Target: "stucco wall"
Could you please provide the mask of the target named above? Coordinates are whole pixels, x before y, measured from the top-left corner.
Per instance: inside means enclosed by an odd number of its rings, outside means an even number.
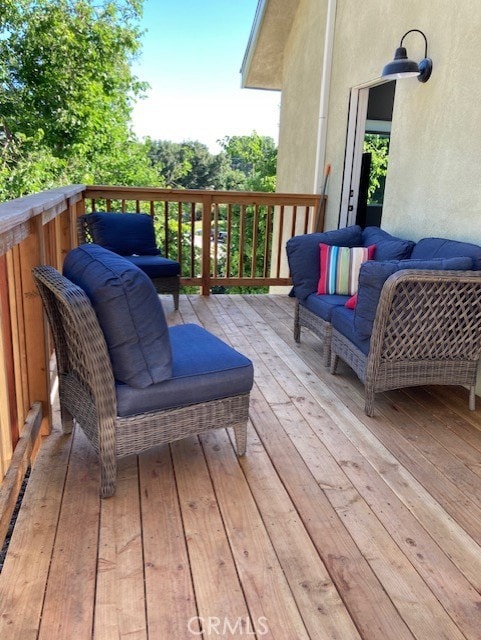
[[[350,88],[379,79],[383,65],[391,59],[402,35],[412,27],[425,31],[434,65],[433,75],[425,85],[415,78],[398,81],[393,116],[390,160],[382,225],[386,230],[415,239],[428,235],[441,235],[481,243],[481,201],[478,190],[481,183],[481,163],[478,159],[481,124],[481,75],[476,72],[479,49],[479,25],[481,21],[481,3],[477,0],[466,0],[461,5],[448,0],[405,0],[401,3],[394,0],[364,0],[361,4],[356,0],[338,0],[325,161],[332,165],[328,188],[329,199],[324,228],[337,227],[341,193]],[[285,51],[279,146],[278,190],[283,191],[309,191],[313,189],[326,6],[328,1],[302,0]],[[416,34],[410,34],[405,42],[410,58],[418,60],[423,57],[424,41]]]
[[[279,144],[279,158],[277,180],[277,190],[283,192],[313,193],[314,184],[313,174],[316,157],[316,141],[324,42],[325,8],[323,1],[301,0],[286,47],[284,55],[283,84],[281,107]]]

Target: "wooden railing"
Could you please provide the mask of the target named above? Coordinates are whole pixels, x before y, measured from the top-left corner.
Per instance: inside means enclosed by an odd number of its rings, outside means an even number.
[[[286,240],[294,235],[322,226],[323,219],[319,195],[213,191],[148,189],[125,187],[88,186],[85,195],[86,211],[148,212],[155,220],[159,246],[163,255],[181,262],[181,285],[186,286],[199,286],[202,293],[207,294],[213,287],[254,286],[260,287],[290,284],[284,249]]]
[[[77,217],[94,210],[147,212],[154,216],[160,245],[166,256],[178,259],[182,266],[181,285],[198,287],[206,295],[213,287],[286,285],[290,283],[284,249],[288,237],[322,227],[322,213],[319,196],[309,195],[167,190],[153,189],[72,185],[0,204],[0,546],[4,538],[25,472],[35,454],[40,435],[49,433],[51,426],[51,395],[54,378],[50,371],[52,351],[49,334],[40,299],[32,278],[31,268],[39,264],[50,264],[61,270],[64,258],[68,251],[77,245]]]

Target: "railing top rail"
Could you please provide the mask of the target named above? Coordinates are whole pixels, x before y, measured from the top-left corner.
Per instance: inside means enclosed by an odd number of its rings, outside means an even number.
[[[85,185],[70,185],[57,188],[8,201],[0,204],[0,234],[4,233],[34,217],[43,213],[57,206],[66,200],[85,191]]]
[[[320,198],[319,194],[283,193],[227,191],[214,190],[178,189],[169,189],[142,187],[131,187],[96,185],[87,185],[85,194],[86,198],[100,199],[149,200],[169,201],[200,202],[207,198],[214,203],[224,203],[261,204],[314,206],[318,204]]]
[[[34,194],[2,203],[0,203],[0,256],[5,254],[16,245],[27,238],[31,232],[31,221],[41,216],[43,224],[58,215],[70,205],[82,199],[85,185],[70,185]]]

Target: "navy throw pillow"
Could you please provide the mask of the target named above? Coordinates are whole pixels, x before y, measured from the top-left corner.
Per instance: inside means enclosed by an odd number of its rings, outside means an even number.
[[[447,258],[467,256],[473,259],[473,270],[481,270],[481,247],[475,244],[435,237],[422,238],[416,245],[411,256],[413,258],[421,259],[442,258]]]
[[[294,287],[294,295],[300,300],[304,300],[311,294],[317,292],[320,273],[319,247],[320,243],[336,246],[353,247],[362,245],[362,235],[360,226],[355,225],[350,227],[319,233],[315,233],[296,236],[287,241],[286,248],[290,271]]]
[[[84,290],[91,302],[106,340],[115,379],[136,388],[143,388],[170,378],[172,374],[172,357],[168,329],[161,303],[149,277],[136,266],[126,259],[95,244],[84,244],[68,253],[64,262],[63,275]]]
[[[160,252],[156,246],[155,232],[152,218],[149,214],[126,213],[93,213],[86,216],[86,222],[94,243],[121,255],[159,255]]]
[[[362,232],[362,246],[376,245],[376,250],[374,260],[379,261],[408,259],[410,257],[415,245],[414,241],[406,240],[393,236],[387,232],[377,227],[371,226],[365,228]]]
[[[398,271],[405,269],[450,270],[472,270],[472,258],[452,258],[448,259],[416,260],[398,260],[379,262],[375,260],[363,263],[360,269],[358,294],[354,317],[354,328],[362,339],[370,338],[382,288],[388,277]]]

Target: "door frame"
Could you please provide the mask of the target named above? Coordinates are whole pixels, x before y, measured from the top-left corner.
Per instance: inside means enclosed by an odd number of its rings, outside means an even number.
[[[341,228],[355,224],[359,193],[360,176],[368,107],[369,89],[390,82],[379,78],[351,88],[350,94],[348,120],[341,199],[340,203],[339,226]]]

